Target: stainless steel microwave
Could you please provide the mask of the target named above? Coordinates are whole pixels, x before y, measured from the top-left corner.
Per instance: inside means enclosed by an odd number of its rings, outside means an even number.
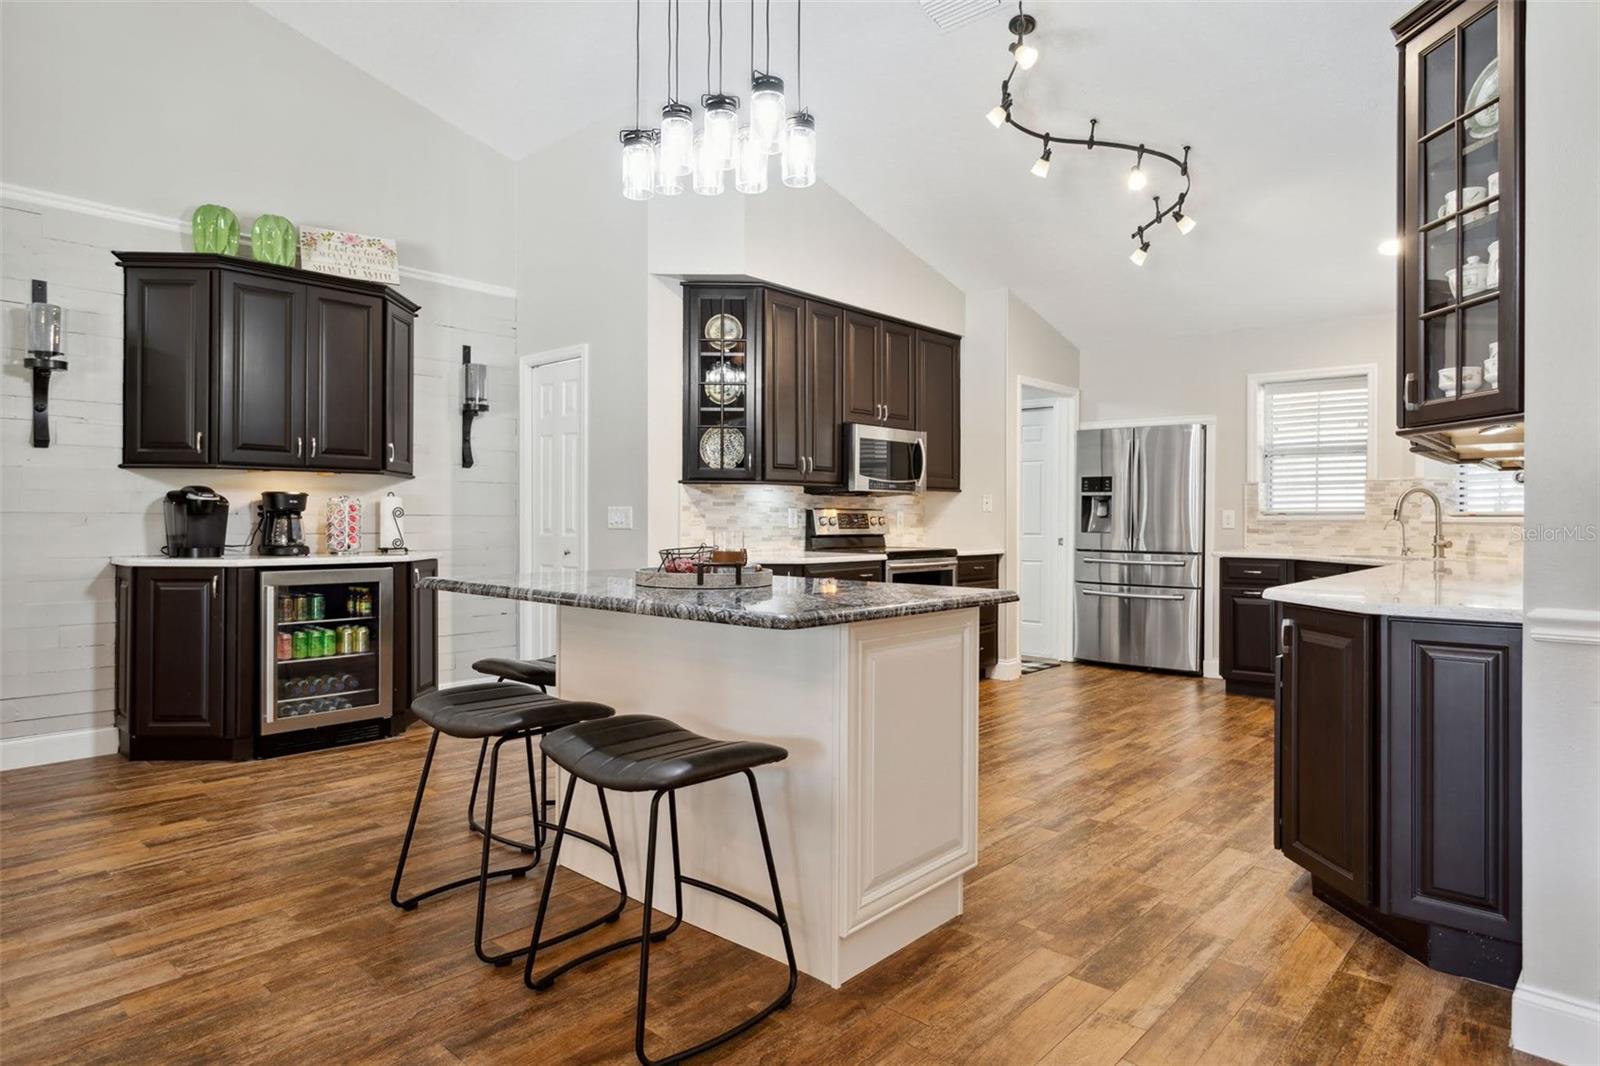
[[[865,493],[915,493],[925,489],[926,437],[924,432],[900,430],[871,425],[849,423],[845,425],[846,491]]]

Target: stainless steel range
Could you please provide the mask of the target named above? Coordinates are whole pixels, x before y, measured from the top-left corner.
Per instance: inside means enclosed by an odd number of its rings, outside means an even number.
[[[806,550],[815,552],[866,553],[887,555],[886,580],[892,582],[955,586],[957,574],[957,551],[953,548],[909,547],[891,547],[886,544],[886,534],[891,523],[883,511],[867,508],[814,508],[807,511]]]

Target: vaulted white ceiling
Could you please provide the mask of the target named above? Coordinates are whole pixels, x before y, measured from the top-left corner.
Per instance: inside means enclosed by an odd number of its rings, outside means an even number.
[[[1153,213],[1149,195],[1174,195],[1182,181],[1154,167],[1145,193],[1126,190],[1127,155],[1060,147],[1047,180],[1029,175],[1037,143],[983,122],[1009,66],[1006,7],[942,34],[917,2],[810,2],[804,4],[804,102],[817,115],[820,175],[919,255],[968,291],[1008,286],[1083,348],[1132,336],[1181,335],[1380,313],[1393,306],[1394,260],[1378,257],[1375,245],[1394,230],[1395,53],[1387,25],[1408,5],[1398,2],[1031,3],[1042,58],[1013,82],[1018,119],[1038,129],[1079,136],[1098,117],[1098,136],[1173,149],[1192,144],[1194,233],[1180,237],[1169,222],[1151,232],[1152,254],[1142,269],[1129,263],[1130,232]],[[633,121],[634,5],[627,3],[387,3],[258,1],[261,8],[460,128],[518,159],[575,132],[609,138]],[[664,98],[666,3],[650,0],[643,8],[645,118]],[[690,99],[705,89],[706,3],[682,2],[681,96]],[[751,5],[728,0],[723,11],[727,91],[745,94]],[[793,105],[795,5],[772,3],[773,71],[787,78]]]

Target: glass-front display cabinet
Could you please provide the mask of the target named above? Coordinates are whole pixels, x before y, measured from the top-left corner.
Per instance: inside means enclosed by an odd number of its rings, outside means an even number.
[[[1419,5],[1393,26],[1400,51],[1399,228],[1399,425],[1401,431],[1449,429],[1520,417],[1523,410],[1520,286],[1521,274],[1521,107],[1523,3],[1518,0],[1435,2]]]
[[[762,467],[756,452],[761,437],[758,422],[760,387],[759,347],[760,343],[759,290],[753,288],[687,285],[684,289],[685,311],[685,431],[683,473],[684,481],[754,480],[760,477]]]

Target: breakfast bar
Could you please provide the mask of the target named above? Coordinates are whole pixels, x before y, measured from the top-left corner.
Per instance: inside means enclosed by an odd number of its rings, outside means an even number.
[[[799,969],[835,987],[962,912],[962,875],[977,862],[978,607],[1017,601],[1010,591],[778,577],[766,588],[691,591],[640,588],[629,570],[532,574],[499,581],[423,578],[422,588],[554,606],[561,697],[609,704],[620,713],[656,714],[711,737],[765,741],[788,749],[787,761],[757,770]],[[753,830],[744,783],[732,777],[681,794],[683,870],[762,901],[771,896],[761,851],[744,845]],[[691,890],[684,897],[684,921],[776,959],[783,946],[765,918],[715,895]],[[630,897],[642,899],[648,798],[611,794],[610,803]],[[563,847],[559,863],[615,888],[610,856],[593,848]],[[594,835],[604,831],[593,789],[578,788],[571,826]],[[656,900],[672,900],[669,871],[658,870]]]

